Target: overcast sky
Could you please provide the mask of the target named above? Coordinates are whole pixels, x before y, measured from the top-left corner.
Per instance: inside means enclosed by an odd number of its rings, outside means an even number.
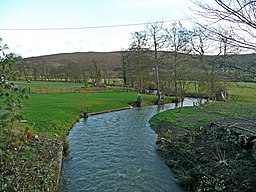
[[[23,29],[68,28],[104,26],[143,23],[158,21],[171,21],[185,19],[190,12],[189,7],[193,6],[189,0],[0,0],[0,16],[1,20],[0,31],[0,36],[3,40],[3,42],[9,45],[11,51],[24,57],[36,56],[59,53],[74,52],[99,51],[118,51],[122,48],[126,48],[130,45],[131,32],[138,31],[145,29],[145,25],[128,26],[124,27],[106,28],[55,30],[2,30],[5,29]],[[189,25],[188,21],[182,20],[183,25]],[[171,22],[166,24],[170,26]]]

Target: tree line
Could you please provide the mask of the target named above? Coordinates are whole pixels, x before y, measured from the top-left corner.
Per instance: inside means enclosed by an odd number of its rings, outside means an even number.
[[[117,77],[115,71],[108,68],[107,63],[98,62],[97,59],[77,61],[73,61],[68,59],[63,59],[56,61],[57,62],[48,64],[47,59],[41,58],[29,58],[22,60],[16,64],[16,68],[20,73],[20,78],[28,80],[32,80],[37,81],[35,80],[46,81],[55,81],[76,82],[80,82],[78,83],[84,82],[85,84],[90,81],[91,81],[98,85],[103,81],[106,84],[111,77]]]
[[[235,79],[240,71],[236,70],[233,64],[237,58],[234,51],[235,47],[227,43],[227,39],[210,32],[200,27],[195,28],[191,30],[187,29],[179,22],[172,23],[169,28],[164,25],[164,22],[157,22],[153,23],[149,23],[144,30],[132,33],[132,42],[128,49],[122,52],[122,72],[125,86],[133,85],[141,92],[151,89],[155,89],[160,101],[161,95],[174,95],[177,100],[182,100],[188,91],[200,93],[204,93],[205,97],[216,98],[221,91],[225,96],[228,82]],[[213,36],[220,39],[217,41],[212,39]]]

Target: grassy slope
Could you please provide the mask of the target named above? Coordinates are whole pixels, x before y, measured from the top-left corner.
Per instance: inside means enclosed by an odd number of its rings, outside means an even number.
[[[84,94],[80,93],[74,93],[52,94],[31,94],[30,99],[24,102],[24,107],[22,111],[24,119],[27,119],[30,125],[33,125],[35,121],[35,126],[33,127],[32,132],[43,136],[54,137],[55,134],[62,135],[62,134],[66,135],[69,131],[72,125],[79,117],[80,112],[87,106],[90,112],[96,112],[100,111],[128,106],[128,102],[137,100],[137,93],[125,92],[107,92],[105,93],[88,93]],[[146,95],[142,95],[143,99],[154,99],[156,96]]]
[[[172,110],[161,113],[153,117],[150,121],[151,127],[155,128],[158,122],[170,122],[175,125],[183,128],[192,129],[206,124],[214,120],[218,120],[226,117],[222,114],[240,116],[255,116],[256,114],[256,83],[232,83],[229,88],[230,96],[230,100],[227,102],[221,102],[211,103],[203,107],[199,107],[195,108],[189,107],[184,108],[180,114],[178,109]]]

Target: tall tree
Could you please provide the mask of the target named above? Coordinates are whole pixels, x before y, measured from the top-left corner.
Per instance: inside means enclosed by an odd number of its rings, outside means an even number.
[[[212,37],[217,35],[202,28],[194,28],[193,35],[190,41],[191,47],[198,64],[199,71],[196,75],[196,78],[194,80],[195,91],[203,97],[207,96],[209,98],[213,100],[215,99],[220,100],[226,100],[227,96],[228,68],[227,68],[230,58],[229,54],[235,52],[227,43],[228,40],[223,38],[219,36],[215,37],[217,40],[217,37],[221,38],[218,42],[214,41]],[[210,55],[206,56],[205,54],[212,52],[212,50],[215,54],[210,56]],[[200,104],[203,99],[199,97]],[[223,93],[223,98],[221,97]]]
[[[98,62],[95,60],[92,61],[92,62],[94,70],[94,85],[99,86],[101,84],[102,74],[101,69]]]
[[[124,84],[124,86],[127,86],[128,84],[128,64],[129,66],[128,57],[128,51],[123,49],[121,51],[121,66],[122,76]]]
[[[132,78],[133,83],[139,91],[140,92],[142,92],[144,87],[146,77],[145,74],[149,72],[148,71],[150,68],[150,63],[148,57],[149,52],[149,48],[147,46],[148,38],[147,40],[147,35],[145,31],[138,31],[140,32],[136,32],[132,33],[132,40],[133,40],[127,52],[127,60],[125,64],[128,68],[129,72],[128,76],[131,81]]]
[[[169,57],[172,61],[172,66],[174,85],[174,91],[177,102],[178,100],[179,102],[180,98],[183,100],[184,94],[184,83],[180,82],[182,81],[182,75],[185,71],[184,70],[184,66],[186,63],[182,57],[181,53],[189,53],[191,49],[188,46],[189,41],[191,33],[185,28],[184,28],[180,22],[173,23],[171,28],[166,30],[167,32],[167,37],[169,48],[171,51]]]
[[[159,53],[159,52],[166,44],[166,36],[164,31],[163,22],[152,22],[154,23],[150,23],[147,25],[148,37],[148,41],[150,49],[153,49],[154,55],[154,59],[153,59],[155,74],[156,83],[158,100],[159,102],[161,98],[160,89],[160,70],[159,72],[161,60]]]

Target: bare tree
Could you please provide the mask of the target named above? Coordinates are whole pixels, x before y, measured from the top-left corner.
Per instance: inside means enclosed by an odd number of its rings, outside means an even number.
[[[173,74],[174,88],[174,92],[176,99],[176,101],[183,100],[184,94],[184,83],[185,82],[181,83],[183,74],[188,67],[183,66],[187,63],[184,61],[184,57],[182,57],[181,53],[189,53],[191,49],[191,48],[188,47],[188,44],[191,34],[188,30],[183,27],[180,22],[178,23],[173,23],[171,28],[166,30],[167,34],[167,37],[169,46],[168,46],[171,51],[168,58],[172,59],[171,60],[171,69]]]
[[[129,64],[128,59],[129,55],[127,50],[121,49],[121,66],[122,76],[124,84],[124,86],[127,86],[128,84],[128,66]]]
[[[92,63],[93,63],[94,71],[94,77],[95,81],[94,79],[94,84],[95,86],[99,86],[101,84],[102,74],[101,69],[98,62],[95,60],[93,60]]]
[[[194,11],[197,16],[193,19],[197,24],[206,29],[216,34],[214,37],[216,41],[223,43],[223,40],[225,40],[227,45],[241,48],[244,50],[255,52],[256,50],[256,0],[214,0],[215,4],[204,3],[198,0],[190,0],[199,7],[199,10]],[[256,63],[252,62],[249,66],[243,67],[240,66],[236,68],[243,71],[255,73],[255,69]],[[204,23],[199,19],[202,18],[207,21]],[[227,34],[227,28],[229,28],[229,32]]]
[[[220,35],[225,36],[230,42],[230,44],[239,46],[245,48],[249,49],[256,50],[256,42],[251,40],[256,38],[255,32],[256,28],[256,1],[252,0],[214,0],[216,5],[210,5],[206,3],[202,3],[202,1],[195,0],[194,3],[202,9],[195,12],[199,15],[207,19],[212,23],[207,23],[204,27],[210,28],[209,24],[214,25],[212,24],[223,22],[221,23],[229,25],[234,33],[231,37],[224,34],[217,31],[214,32]],[[244,37],[245,33],[247,38]]]
[[[161,59],[159,56],[159,52],[166,44],[166,36],[164,31],[163,22],[153,22],[155,23],[150,23],[147,25],[148,35],[149,46],[152,50],[153,48],[154,56],[154,66],[156,82],[157,92],[158,97],[158,101],[160,101],[161,97],[160,90],[160,80],[159,71],[161,60]]]
[[[148,76],[145,76],[145,74],[149,74],[149,70],[151,69],[151,63],[149,58],[149,54],[150,54],[147,42],[148,42],[146,31],[138,31],[140,32],[136,32],[132,33],[132,40],[133,40],[127,52],[126,57],[125,65],[127,78],[132,79],[132,84],[135,85],[139,92],[143,92]]]
[[[222,100],[227,100],[227,86],[230,79],[229,75],[230,71],[229,67],[231,59],[236,51],[237,49],[232,46],[228,43],[229,39],[217,35],[216,39],[217,38],[221,38],[217,42],[211,39],[216,35],[208,31],[201,28],[196,28],[193,33],[194,33],[190,41],[193,53],[193,57],[198,61],[197,68],[199,69],[194,80],[194,84],[195,90],[199,95],[198,102],[201,103],[201,99],[206,96],[211,99]],[[213,55],[204,55],[212,51],[216,53]],[[223,31],[222,34],[228,34],[228,31]],[[213,50],[213,46],[215,49]]]

